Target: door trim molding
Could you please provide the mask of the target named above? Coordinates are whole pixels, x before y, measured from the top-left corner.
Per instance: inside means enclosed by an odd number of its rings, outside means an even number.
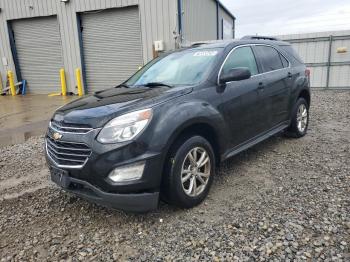
[[[257,136],[233,148],[226,151],[222,156],[222,160],[225,160],[236,155],[245,150],[263,141],[287,128],[290,124],[290,120],[286,121],[285,121],[273,128],[268,131]]]
[[[251,47],[254,54],[255,56],[254,48],[252,47],[257,46],[267,46],[273,48],[289,62],[289,66],[284,68],[279,69],[267,72],[260,73],[252,76],[252,78],[261,75],[263,75],[278,71],[291,68],[291,62],[287,59],[285,55],[284,55],[277,49],[273,46],[268,44],[257,44],[253,43],[255,44],[246,44],[235,46],[226,56],[226,57],[221,66],[217,77],[217,84],[220,85],[220,76],[222,72],[224,66],[229,57],[236,49],[244,47]],[[256,62],[258,66],[258,61],[256,61]],[[256,56],[255,59],[257,59]],[[229,81],[228,83],[230,83]]]

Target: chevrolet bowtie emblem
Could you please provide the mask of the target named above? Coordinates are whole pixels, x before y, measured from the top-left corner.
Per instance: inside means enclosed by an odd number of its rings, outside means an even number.
[[[62,138],[62,134],[61,134],[57,132],[56,132],[52,134],[54,135],[53,136],[54,140],[60,140]]]

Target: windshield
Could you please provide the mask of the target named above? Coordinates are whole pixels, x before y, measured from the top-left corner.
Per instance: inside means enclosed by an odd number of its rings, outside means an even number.
[[[216,48],[214,49],[187,50],[170,54],[164,57],[156,58],[144,67],[128,80],[125,84],[129,86],[143,86],[152,83],[160,83],[171,86],[186,85],[194,85],[204,81],[221,49]]]

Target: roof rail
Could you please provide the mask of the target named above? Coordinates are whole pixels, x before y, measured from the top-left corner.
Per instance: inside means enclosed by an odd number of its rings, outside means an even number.
[[[191,47],[197,47],[203,45],[208,44],[209,43],[202,42],[199,42],[191,44]]]
[[[273,37],[265,36],[261,36],[255,35],[257,36],[251,35],[247,35],[249,36],[245,36],[240,39],[243,40],[266,40],[279,41],[280,39]]]
[[[235,39],[226,40],[222,40],[223,39],[219,40],[210,40],[194,42],[191,42],[186,45],[183,46],[190,47],[198,47],[203,45],[212,44],[218,43],[229,42],[233,41]]]

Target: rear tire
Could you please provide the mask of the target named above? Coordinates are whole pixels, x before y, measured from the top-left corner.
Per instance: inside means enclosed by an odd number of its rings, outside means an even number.
[[[307,102],[304,98],[299,98],[296,103],[293,110],[293,113],[290,126],[287,130],[286,135],[290,137],[299,138],[300,138],[306,135],[308,129],[309,121],[309,106]]]
[[[169,203],[182,208],[191,208],[201,203],[205,199],[209,192],[213,180],[215,169],[215,161],[214,152],[210,143],[204,138],[200,136],[192,136],[178,140],[172,148],[166,163],[165,174],[162,185],[162,199]]]

